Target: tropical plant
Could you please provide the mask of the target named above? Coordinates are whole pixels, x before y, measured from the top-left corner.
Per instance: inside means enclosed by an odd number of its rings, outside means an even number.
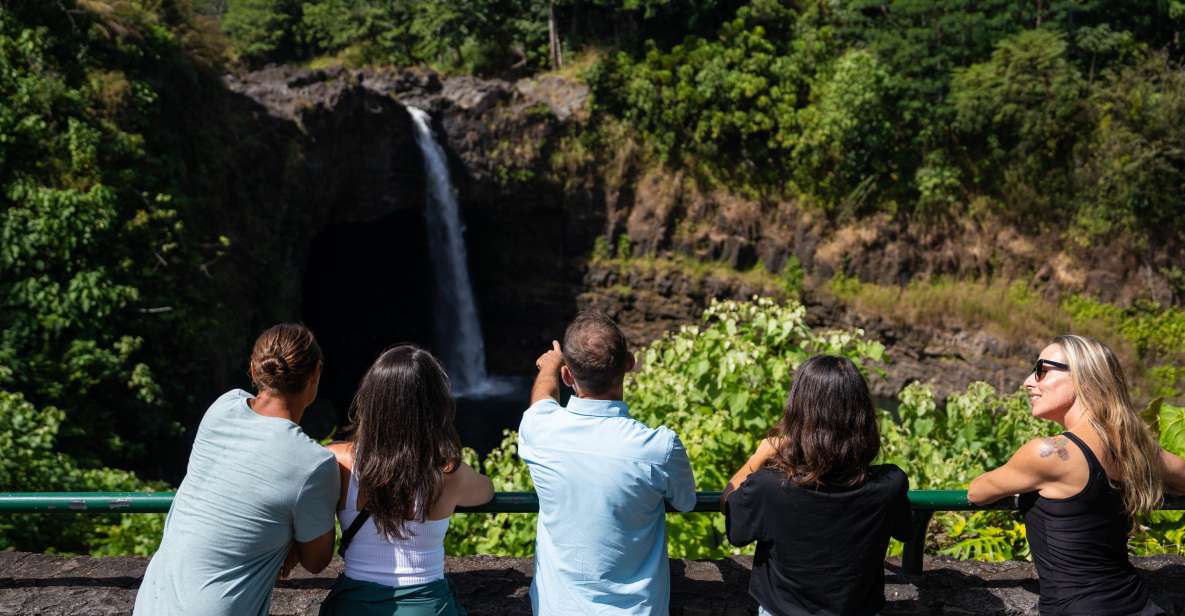
[[[69,456],[56,450],[56,440],[66,413],[54,407],[35,408],[21,394],[0,390],[0,483],[7,491],[154,491],[168,488],[163,484],[140,481],[130,472],[107,468],[83,468]],[[121,516],[117,514],[88,516],[67,516],[36,514],[14,514],[0,517],[0,549],[39,551],[50,545],[53,550],[74,551],[89,551],[95,554],[128,554],[151,555],[158,545],[163,529],[163,515]]]

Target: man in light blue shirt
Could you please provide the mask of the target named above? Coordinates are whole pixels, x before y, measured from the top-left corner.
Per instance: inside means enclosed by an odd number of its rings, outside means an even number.
[[[623,398],[624,375],[635,365],[623,334],[612,320],[600,313],[582,312],[566,330],[562,351],[558,342],[536,362],[539,372],[532,390],[531,407],[525,412],[519,430],[518,453],[528,466],[540,501],[534,573],[530,595],[535,616],[562,616],[578,614],[667,615],[670,585],[665,526],[665,503],[680,511],[690,511],[695,503],[695,485],[686,452],[678,437],[666,427],[652,429],[631,418]],[[558,403],[560,379],[577,392],[564,408]]]

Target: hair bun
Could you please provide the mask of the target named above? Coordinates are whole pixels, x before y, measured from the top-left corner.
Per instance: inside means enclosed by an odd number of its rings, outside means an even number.
[[[262,333],[255,343],[250,362],[250,372],[253,382],[261,389],[271,389],[286,393],[295,393],[303,390],[321,362],[321,351],[312,334],[305,326],[297,324],[279,324]]]
[[[277,376],[282,374],[287,371],[287,367],[283,361],[277,357],[265,357],[258,362],[257,369],[261,373],[273,376]]]

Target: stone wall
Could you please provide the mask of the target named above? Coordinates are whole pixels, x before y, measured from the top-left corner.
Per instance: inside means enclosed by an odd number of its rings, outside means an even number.
[[[0,552],[0,616],[111,616],[129,613],[148,559],[133,557],[90,558],[9,552]],[[928,559],[922,576],[910,579],[900,573],[899,559],[886,561],[886,616],[910,614],[949,614],[1036,615],[1037,583],[1032,565],[1024,562],[989,563]],[[716,561],[672,561],[672,616],[738,616],[754,614],[757,607],[746,591],[752,559],[745,556]],[[530,616],[528,589],[531,577],[531,560],[490,557],[448,558],[447,568],[456,586],[461,602],[473,616]],[[341,569],[341,561],[336,559],[327,571],[315,576],[299,570],[291,579],[280,582],[274,594],[271,612],[274,616],[316,615],[318,606]],[[1152,589],[1155,600],[1171,614],[1185,614],[1185,557],[1153,557],[1134,560]]]

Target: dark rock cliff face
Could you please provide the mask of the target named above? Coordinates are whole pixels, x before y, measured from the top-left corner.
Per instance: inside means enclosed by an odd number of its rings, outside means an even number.
[[[744,198],[661,167],[624,129],[592,145],[587,138],[588,91],[583,85],[552,76],[513,82],[441,76],[420,69],[312,70],[276,67],[225,79],[243,120],[241,142],[230,165],[256,181],[228,181],[244,211],[225,213],[242,233],[232,238],[240,248],[229,265],[242,273],[243,309],[266,319],[305,318],[327,341],[327,354],[345,359],[329,379],[339,414],[366,362],[387,344],[406,339],[431,345],[431,285],[423,232],[424,180],[407,104],[431,112],[439,139],[449,155],[465,221],[470,264],[492,373],[529,374],[535,358],[578,309],[596,306],[617,318],[637,346],[682,323],[695,321],[711,297],[747,298],[755,293],[781,293],[742,280],[669,271],[631,273],[590,261],[595,239],[627,237],[634,255],[678,255],[744,270],[759,266],[777,273],[792,255],[818,281],[838,272],[872,282],[896,284],[934,275],[1027,280],[1061,292],[1089,289],[1119,303],[1140,296],[1175,302],[1174,289],[1157,272],[1179,254],[1170,252],[1104,258],[1076,253],[1056,238],[1028,236],[1011,227],[977,216],[923,228],[886,216],[839,223],[795,203]],[[940,397],[981,379],[1003,388],[1015,388],[1043,341],[1012,345],[984,333],[947,328],[913,329],[857,312],[808,288],[803,296],[813,323],[825,327],[860,327],[885,342],[893,362],[874,387],[878,395],[891,396],[913,379],[934,382]],[[250,245],[286,256],[283,264],[253,262]]]
[[[605,232],[603,208],[586,194],[572,193],[549,179],[535,176],[539,161],[546,161],[577,112],[583,111],[587,90],[572,82],[550,80],[509,82],[461,77],[444,79],[421,71],[306,71],[283,66],[227,78],[227,87],[258,105],[253,112],[273,159],[267,174],[287,191],[264,201],[301,215],[286,218],[294,232],[283,239],[290,246],[292,274],[304,275],[310,242],[331,228],[358,221],[373,226],[394,215],[406,223],[391,231],[388,243],[402,246],[423,241],[421,210],[424,204],[422,166],[406,106],[416,106],[432,113],[437,135],[452,159],[452,172],[466,223],[469,256],[493,372],[527,372],[541,345],[562,332],[563,323],[575,313],[586,259],[594,238]],[[320,254],[344,269],[366,267],[376,276],[391,270],[428,268],[423,256],[415,259],[402,250],[383,263],[348,262],[341,249]],[[401,338],[429,344],[430,338],[420,323]],[[292,289],[284,297],[299,304],[300,289]],[[288,161],[274,161],[274,154],[287,152]],[[508,158],[529,163],[515,167],[505,162]],[[390,280],[375,279],[375,285],[392,284]]]
[[[232,385],[244,385],[245,363],[254,334],[277,321],[303,320],[311,325],[328,325],[330,330],[320,339],[328,357],[338,360],[355,356],[352,349],[378,353],[373,347],[391,342],[372,342],[365,319],[351,318],[350,307],[375,298],[375,286],[363,277],[380,269],[384,288],[404,291],[387,298],[382,332],[395,339],[414,339],[430,318],[426,309],[432,288],[422,273],[426,268],[420,212],[424,199],[423,167],[407,110],[388,96],[362,86],[356,78],[344,73],[324,73],[271,68],[243,77],[227,76],[225,96],[219,102],[228,121],[221,138],[225,155],[219,210],[211,212],[212,224],[230,239],[227,256],[209,268],[225,307],[226,337],[234,343],[219,347],[212,392],[195,392],[195,399],[208,400]],[[348,361],[329,361],[324,386],[346,390],[344,377],[335,382],[336,371],[357,368]],[[311,411],[309,421],[327,428],[338,420],[333,408]],[[399,244],[386,243],[374,228],[406,230]],[[375,246],[372,252],[349,252],[350,247]],[[380,263],[402,261],[403,267],[379,267]],[[335,258],[344,251],[354,262]]]

